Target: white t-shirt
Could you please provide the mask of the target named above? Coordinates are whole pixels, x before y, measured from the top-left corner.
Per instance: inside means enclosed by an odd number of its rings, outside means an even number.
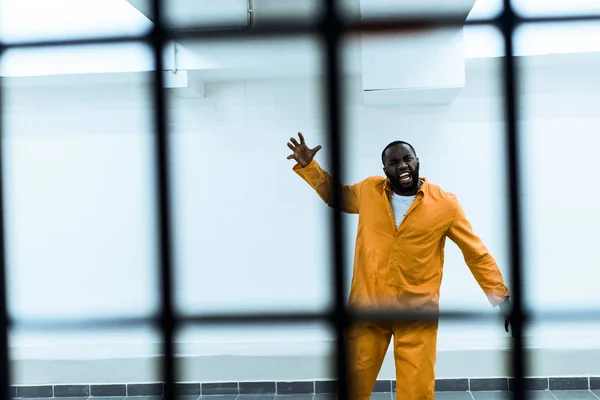
[[[416,195],[410,196],[402,196],[392,192],[391,200],[391,204],[396,224],[396,228],[398,228],[404,217],[409,208],[415,199]]]

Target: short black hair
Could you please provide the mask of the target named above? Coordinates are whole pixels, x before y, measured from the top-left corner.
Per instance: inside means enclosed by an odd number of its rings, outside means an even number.
[[[408,146],[411,150],[416,159],[417,156],[414,148],[410,143],[403,141],[398,140],[390,143],[384,148],[381,155],[382,163],[384,162],[384,155],[385,153],[388,149],[397,145],[404,145]]]

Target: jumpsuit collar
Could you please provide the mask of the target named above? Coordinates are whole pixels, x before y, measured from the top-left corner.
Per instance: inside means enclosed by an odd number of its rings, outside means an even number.
[[[419,180],[423,182],[417,192],[417,196],[419,196],[423,197],[427,194],[428,188],[428,182],[427,178],[423,177],[419,177]],[[385,179],[384,187],[384,191],[387,195],[391,195],[393,191],[391,187],[391,184],[389,178]]]

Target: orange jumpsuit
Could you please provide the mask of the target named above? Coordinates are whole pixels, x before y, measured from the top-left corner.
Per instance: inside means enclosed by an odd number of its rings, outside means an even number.
[[[458,245],[470,270],[493,306],[497,306],[509,293],[497,264],[482,242],[474,233],[455,195],[446,192],[422,178],[423,183],[397,230],[390,202],[391,188],[388,178],[374,176],[352,185],[342,186],[342,212],[359,215],[349,307],[354,309],[385,308],[438,311],[443,269],[446,236]],[[353,325],[348,331],[350,383],[352,400],[369,400],[392,336],[396,373],[397,391],[396,398],[410,400],[434,400],[435,370],[438,322],[425,321],[413,323],[403,322],[386,324],[378,323],[364,323]],[[301,177],[331,206],[332,178],[314,160],[303,169],[298,163],[292,168]]]

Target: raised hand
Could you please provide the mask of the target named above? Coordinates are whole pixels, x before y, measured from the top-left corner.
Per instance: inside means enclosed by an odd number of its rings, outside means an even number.
[[[300,142],[299,144],[296,139],[292,137],[287,144],[289,148],[294,152],[286,158],[289,160],[294,159],[303,168],[307,166],[313,159],[315,155],[321,148],[320,144],[311,150],[306,144],[303,136],[300,132],[298,134]]]

